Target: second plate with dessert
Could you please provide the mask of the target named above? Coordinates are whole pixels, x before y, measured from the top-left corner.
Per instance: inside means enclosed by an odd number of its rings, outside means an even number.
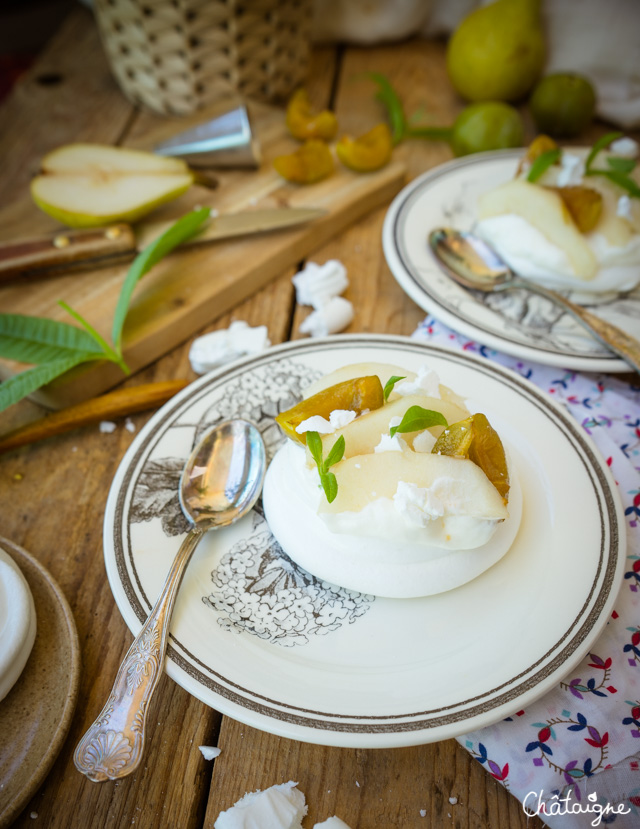
[[[387,214],[383,230],[383,248],[391,271],[405,292],[423,309],[455,330],[485,345],[515,356],[558,367],[589,371],[628,372],[628,364],[610,352],[560,309],[543,298],[524,290],[487,294],[465,290],[442,273],[429,249],[427,238],[432,229],[447,226],[460,230],[471,230],[478,220],[477,205],[480,196],[513,178],[524,151],[519,149],[471,155],[440,166],[415,179],[396,197]],[[593,297],[588,309],[636,338],[640,340],[640,287],[628,292]]]

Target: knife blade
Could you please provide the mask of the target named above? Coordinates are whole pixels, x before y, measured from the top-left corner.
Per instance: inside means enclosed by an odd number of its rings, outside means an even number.
[[[135,227],[121,223],[98,228],[66,230],[57,234],[0,244],[0,281],[23,276],[54,276],[64,272],[107,266],[131,259],[141,250],[156,239],[172,225],[172,221],[156,222],[139,222]],[[282,230],[312,221],[326,215],[326,210],[319,208],[286,208],[257,209],[216,215],[214,210],[201,231],[179,247],[188,247],[241,236]]]

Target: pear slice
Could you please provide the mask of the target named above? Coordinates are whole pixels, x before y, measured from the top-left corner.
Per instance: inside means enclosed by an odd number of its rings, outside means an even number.
[[[392,376],[402,377],[409,381],[415,381],[416,373],[405,368],[392,364],[373,362],[363,362],[344,366],[320,378],[305,389],[303,395],[305,399],[330,386],[348,380],[363,376],[378,375],[383,388]],[[463,398],[448,387],[440,383],[439,388],[440,396],[444,401],[452,403],[466,411]],[[400,395],[393,390],[389,396],[389,401],[395,401]]]
[[[576,276],[584,280],[589,280],[596,276],[598,266],[596,257],[577,227],[563,201],[556,192],[520,179],[514,179],[480,196],[478,204],[479,217],[483,219],[499,215],[516,214],[540,231],[549,242],[565,252]]]
[[[335,384],[359,377],[377,375],[383,387],[392,376],[401,376],[411,380],[415,379],[415,373],[391,364],[372,362],[365,362],[343,366],[330,373],[325,375],[305,389],[303,397],[307,398],[318,392]]]
[[[391,452],[356,456],[343,460],[332,468],[338,483],[337,497],[330,503],[321,498],[319,513],[336,514],[344,512],[360,512],[370,503],[379,498],[393,499],[399,480],[423,488],[428,488],[438,479],[446,478],[456,483],[456,490],[460,496],[456,499],[456,514],[492,520],[503,520],[508,517],[508,511],[496,489],[481,469],[470,460],[440,455],[406,452]]]
[[[118,221],[136,221],[160,205],[173,199],[185,192],[194,181],[194,176],[184,161],[139,151],[98,144],[69,144],[52,151],[41,162],[41,173],[31,181],[31,195],[36,204],[46,213],[70,227],[95,227]]]
[[[350,423],[330,434],[322,436],[323,450],[323,457],[327,456],[332,446],[342,434],[345,439],[344,458],[373,453],[382,436],[389,433],[389,423],[392,418],[397,417],[401,418],[411,406],[415,406],[441,412],[450,424],[469,416],[468,410],[448,401],[419,394],[402,396],[379,408],[358,417]],[[413,440],[418,433],[412,432],[399,435],[409,446],[413,446]],[[443,430],[444,426],[434,426],[428,430],[437,438]],[[311,467],[315,464],[307,449],[307,465]]]

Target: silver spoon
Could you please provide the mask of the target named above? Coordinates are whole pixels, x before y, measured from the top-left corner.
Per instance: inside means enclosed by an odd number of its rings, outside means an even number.
[[[449,276],[464,287],[485,292],[494,292],[520,288],[536,293],[559,305],[602,343],[625,360],[636,372],[640,373],[640,343],[622,330],[575,304],[562,295],[533,282],[527,281],[515,274],[490,246],[472,233],[458,231],[448,228],[439,228],[429,233],[429,245],[438,263]]]
[[[182,510],[192,526],[174,560],[161,592],[149,616],[121,664],[110,696],[99,716],[80,741],[74,754],[74,761],[78,770],[94,781],[114,780],[132,773],[139,764],[143,753],[147,709],[162,672],[167,643],[169,623],[176,595],[187,565],[199,541],[208,530],[229,525],[242,517],[253,507],[261,492],[266,468],[266,452],[260,432],[254,425],[242,420],[232,420],[220,424],[207,432],[191,454],[182,473],[179,489],[179,497]]]

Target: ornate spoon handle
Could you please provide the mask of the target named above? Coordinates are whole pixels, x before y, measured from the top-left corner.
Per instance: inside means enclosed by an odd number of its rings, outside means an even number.
[[[187,565],[205,530],[193,528],[184,540],[174,560],[160,595],[141,631],[134,640],[119,669],[110,695],[102,711],[80,741],[74,754],[75,767],[93,781],[115,780],[133,772],[140,763],[144,746],[147,709],[162,671],[167,644],[169,623],[178,589]]]
[[[560,305],[589,331],[595,337],[625,360],[636,372],[640,373],[640,342],[629,335],[616,326],[593,314],[580,306],[575,304],[562,295],[529,282],[518,279],[508,284],[512,286],[522,287],[546,297],[555,303]]]

